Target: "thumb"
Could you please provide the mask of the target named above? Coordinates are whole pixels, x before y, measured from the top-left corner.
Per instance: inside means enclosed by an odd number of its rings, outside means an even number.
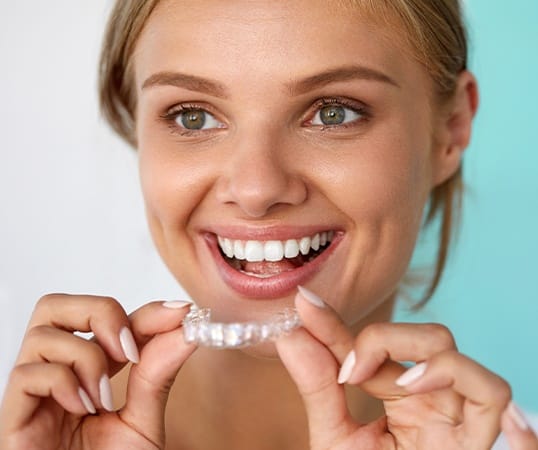
[[[338,440],[350,435],[358,427],[354,422],[348,410],[343,385],[337,383],[338,364],[330,351],[306,330],[301,327],[288,335],[281,337],[276,344],[280,358],[295,382],[303,399],[307,413],[311,445],[311,449],[329,448]]]
[[[163,307],[163,303],[155,302],[143,307],[131,316],[131,325],[138,342],[146,342],[140,353],[140,362],[132,367],[130,371],[127,386],[126,404],[119,413],[122,419],[133,428],[152,442],[158,444],[160,448],[164,445],[164,415],[169,393],[179,370],[184,362],[196,349],[194,345],[185,343],[181,324],[183,319],[189,310],[185,302],[165,303],[173,308]]]

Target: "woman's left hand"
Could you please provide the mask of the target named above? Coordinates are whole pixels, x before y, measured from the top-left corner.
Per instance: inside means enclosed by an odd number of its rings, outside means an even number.
[[[307,292],[305,296],[297,294],[296,305],[304,326],[277,341],[277,348],[281,358],[297,385],[305,403],[309,425],[311,450],[349,450],[353,449],[400,450],[487,450],[491,448],[502,428],[506,432],[512,450],[538,450],[538,440],[535,434],[517,419],[518,413],[511,402],[511,390],[506,381],[457,351],[452,335],[445,326],[430,324],[405,324],[383,323],[367,326],[355,338],[332,308],[315,298],[313,302],[304,298],[311,295]],[[359,424],[351,416],[347,407],[343,382],[358,386],[369,395],[382,400],[386,416],[367,424]],[[414,361],[418,364],[407,371],[398,361]]]

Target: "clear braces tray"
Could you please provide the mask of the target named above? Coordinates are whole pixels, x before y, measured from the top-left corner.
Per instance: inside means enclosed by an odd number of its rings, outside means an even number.
[[[185,342],[204,346],[225,349],[232,349],[255,345],[263,342],[272,341],[300,326],[300,319],[295,309],[288,308],[273,316],[269,320],[261,322],[227,323],[211,322],[211,309],[193,307],[183,321],[183,329]]]

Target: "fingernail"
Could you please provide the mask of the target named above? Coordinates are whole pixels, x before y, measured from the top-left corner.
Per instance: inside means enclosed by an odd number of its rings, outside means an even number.
[[[306,300],[313,305],[319,308],[325,308],[325,302],[319,297],[318,296],[307,289],[301,286],[298,286],[298,290],[304,299]]]
[[[122,349],[127,359],[135,364],[139,362],[139,353],[132,333],[128,327],[123,327],[120,332],[119,338]]]
[[[96,409],[88,395],[85,390],[81,387],[78,388],[78,393],[81,400],[83,404],[86,409],[90,414],[94,414],[96,413]]]
[[[106,374],[101,377],[99,384],[99,387],[101,403],[104,409],[110,412],[114,411],[112,391],[109,378]]]
[[[193,304],[192,302],[188,301],[167,301],[162,303],[162,306],[171,309],[180,309]]]
[[[396,385],[403,387],[408,385],[419,379],[424,373],[426,369],[426,363],[419,363],[409,369],[400,376],[395,382]]]
[[[526,420],[524,415],[518,406],[512,401],[509,404],[507,408],[509,414],[513,421],[523,432],[529,429],[529,426]]]
[[[338,384],[342,384],[346,383],[349,379],[356,363],[356,356],[353,350],[348,353],[342,365],[338,375]]]

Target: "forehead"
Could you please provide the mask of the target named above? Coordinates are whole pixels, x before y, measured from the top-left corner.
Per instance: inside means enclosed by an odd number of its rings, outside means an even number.
[[[322,0],[201,0],[194,2],[178,0],[161,0],[149,18],[138,41],[135,53],[135,75],[138,86],[155,71],[170,71],[195,72],[214,78],[218,69],[218,79],[231,82],[253,75],[262,81],[264,77],[284,81],[322,71],[327,68],[348,65],[363,65],[403,79],[408,71],[417,71],[417,65],[397,36],[402,31],[386,25],[354,1]]]

